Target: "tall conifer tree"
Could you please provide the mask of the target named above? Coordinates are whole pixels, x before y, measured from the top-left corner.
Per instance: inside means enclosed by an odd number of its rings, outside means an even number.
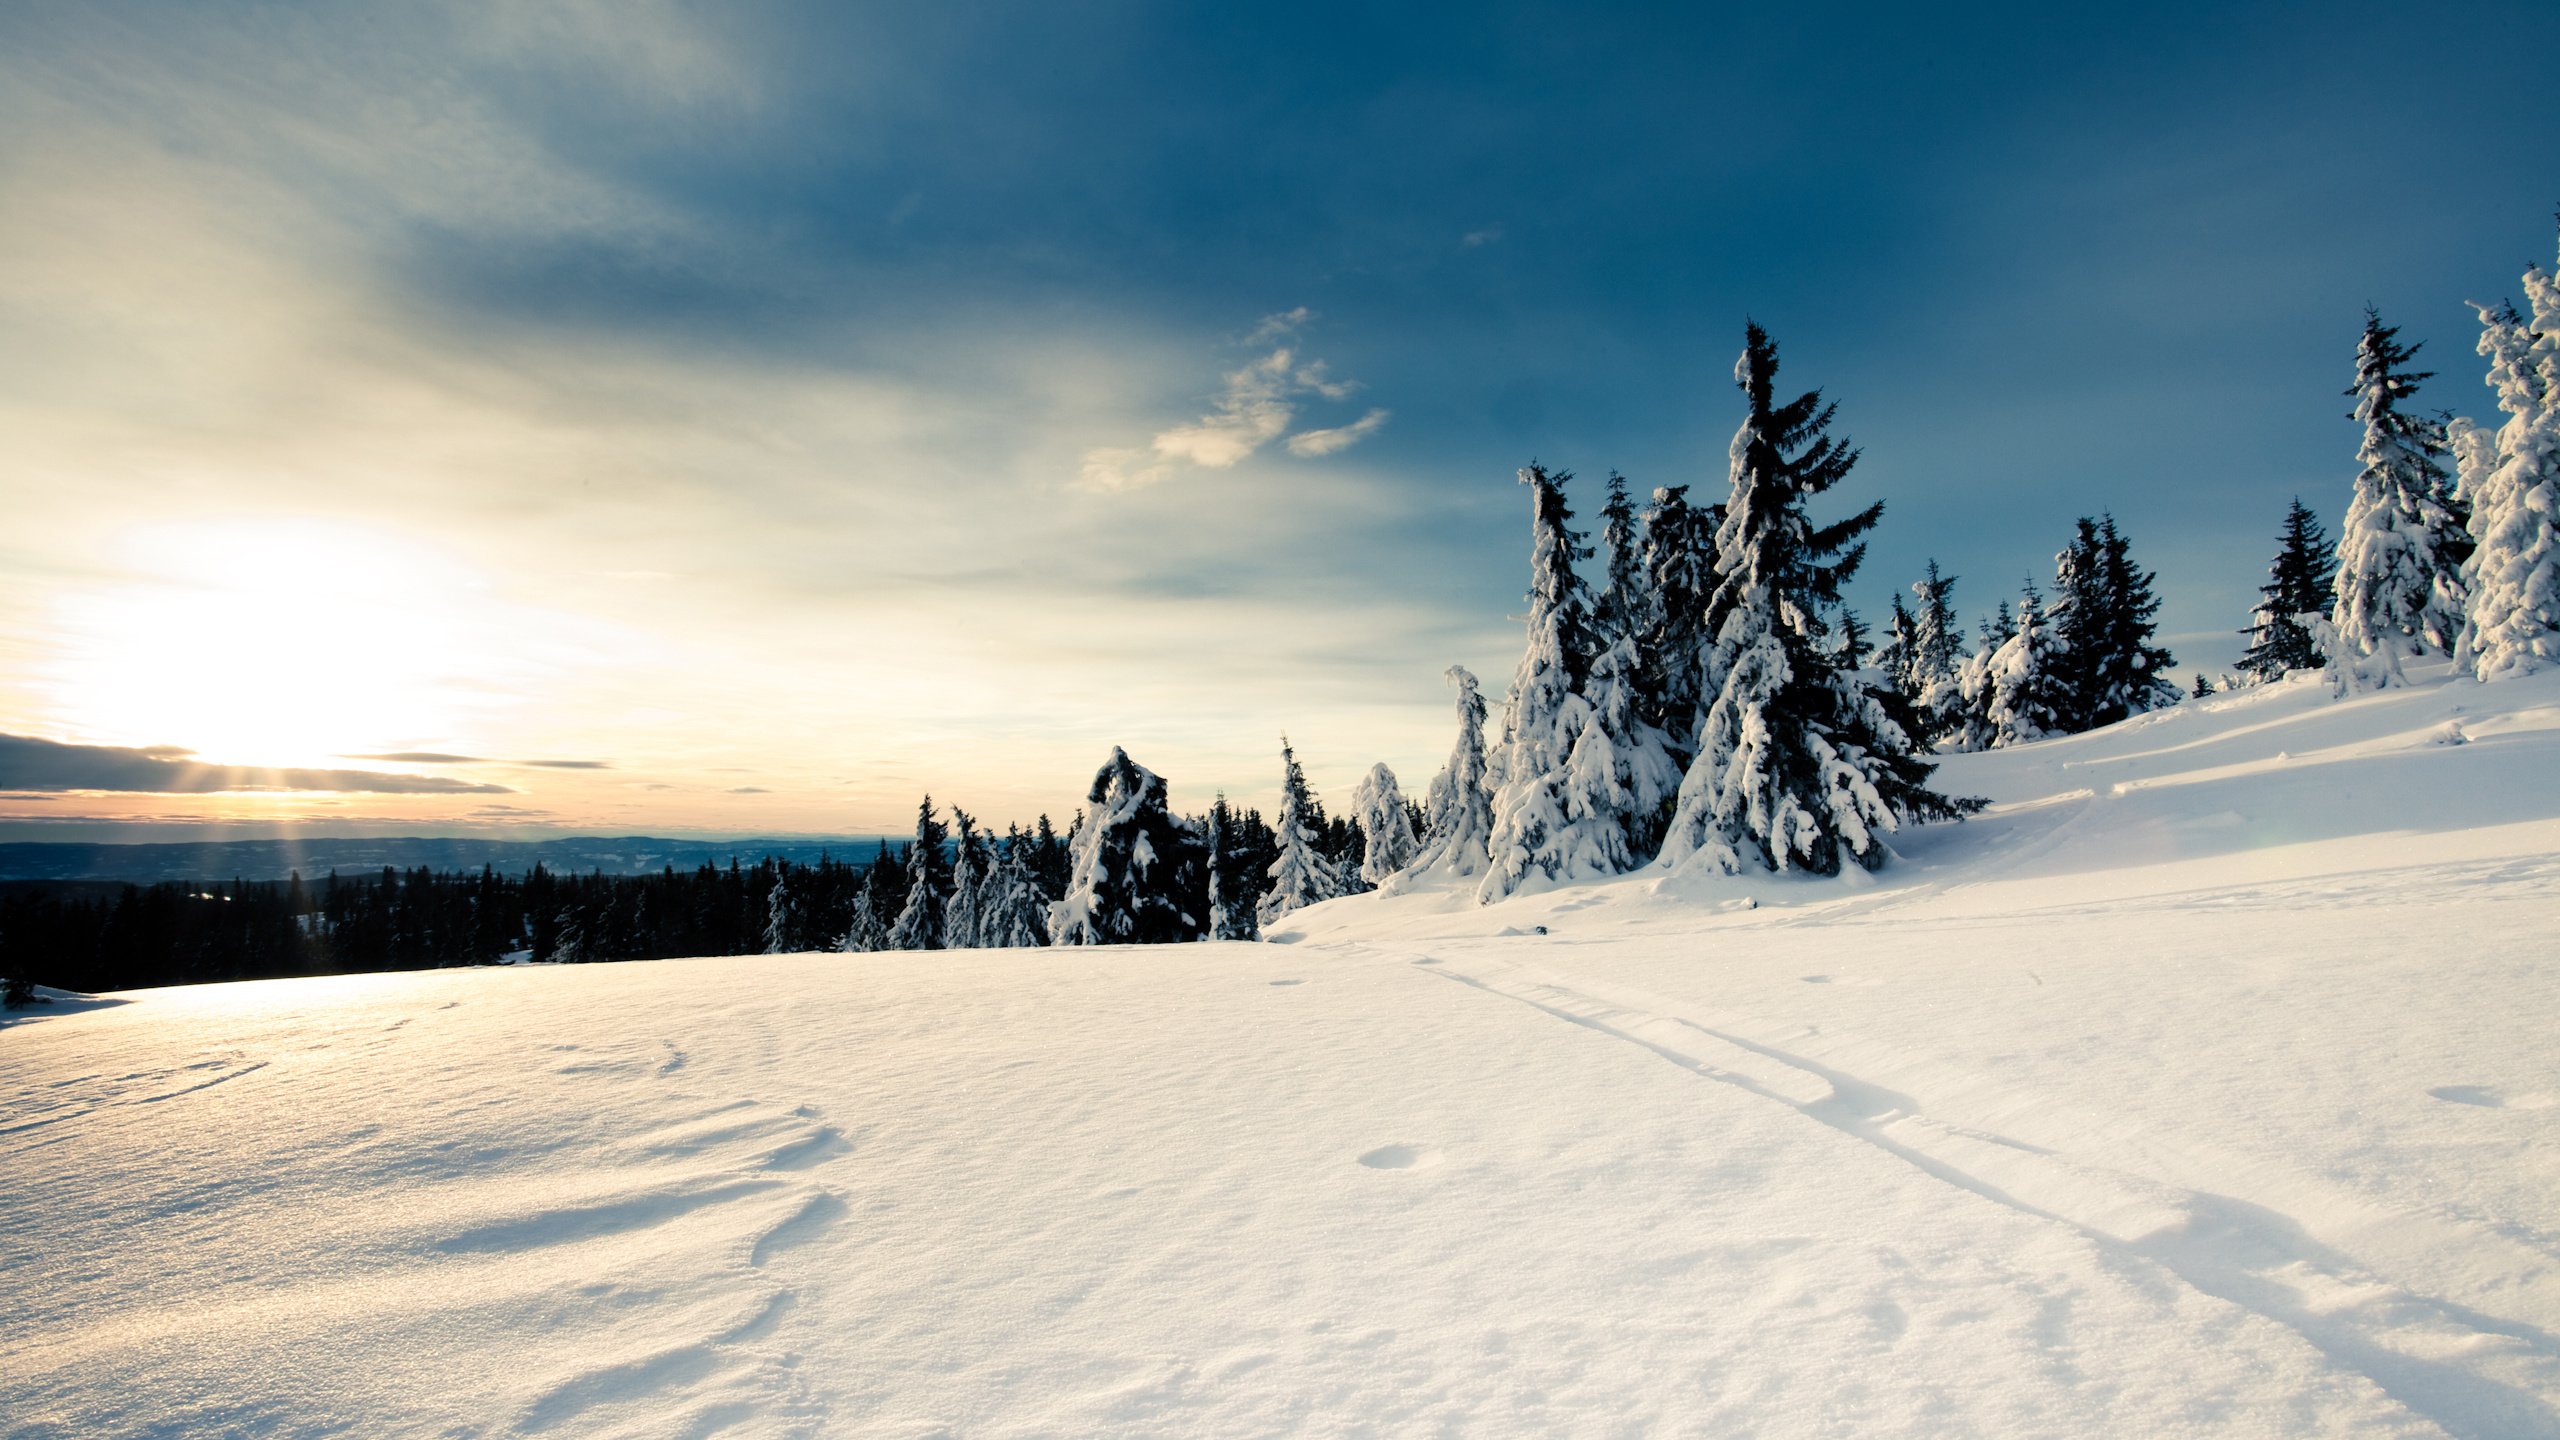
[[[2459,427],[2457,455],[2476,548],[2463,567],[2469,604],[2456,658],[2482,680],[2525,674],[2560,663],[2560,281],[2533,265],[2523,275],[2531,320],[2510,305],[2478,308],[2484,330],[2477,348],[2492,361],[2487,379],[2507,420],[2494,432],[2466,423]]]
[[[2406,404],[2430,373],[2407,369],[2420,346],[2398,344],[2396,328],[2381,325],[2378,312],[2368,307],[2353,384],[2346,393],[2358,402],[2349,416],[2364,426],[2357,454],[2361,467],[2340,533],[2332,622],[2346,658],[2368,684],[2400,684],[2402,658],[2451,653],[2458,640],[2465,608],[2459,566],[2469,539],[2448,497],[2449,475],[2439,458],[2446,448],[2439,423],[2406,410]]]
[[[1489,867],[1476,892],[1487,904],[1526,889],[1620,873],[1632,864],[1630,833],[1649,823],[1670,767],[1633,711],[1634,647],[1625,640],[1603,643],[1574,563],[1588,556],[1572,528],[1562,486],[1570,477],[1533,464],[1518,474],[1532,497],[1532,556],[1526,645],[1505,710],[1505,741],[1496,771]],[[1587,693],[1596,657],[1601,709]]]
[[[897,950],[928,950],[942,948],[949,873],[943,849],[949,835],[945,826],[936,818],[929,794],[920,801],[916,834],[906,852],[906,890],[903,908],[890,930],[888,947]]]
[[[1488,785],[1484,731],[1487,709],[1477,678],[1462,666],[1451,666],[1445,674],[1455,691],[1459,730],[1449,758],[1426,791],[1427,824],[1417,856],[1404,874],[1409,877],[1441,872],[1461,879],[1482,874],[1489,864],[1488,845],[1492,828],[1491,793]]]
[[[1697,758],[1682,784],[1662,856],[1675,864],[1697,857],[1730,873],[1786,869],[1828,875],[1850,862],[1873,870],[1888,858],[1883,836],[1906,819],[1951,818],[1965,808],[1924,788],[1930,767],[1876,696],[1833,660],[1823,619],[1864,554],[1860,538],[1881,516],[1881,502],[1828,526],[1814,527],[1804,507],[1847,475],[1858,453],[1826,434],[1835,412],[1816,391],[1781,405],[1773,396],[1778,348],[1754,323],[1734,377],[1747,396],[1748,413],[1731,446],[1731,490],[1716,543],[1718,584],[1705,617],[1712,638],[1700,689],[1711,694]]]
[[[1283,740],[1283,783],[1274,827],[1278,853],[1268,872],[1270,882],[1257,906],[1259,925],[1265,929],[1295,910],[1340,896],[1346,889],[1335,864],[1318,850],[1320,820],[1301,765],[1284,735]]]

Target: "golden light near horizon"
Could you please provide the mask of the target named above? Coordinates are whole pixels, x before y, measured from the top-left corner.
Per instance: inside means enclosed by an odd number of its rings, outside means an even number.
[[[224,764],[324,766],[349,753],[402,747],[447,734],[474,701],[466,686],[474,610],[485,603],[486,584],[469,568],[425,545],[377,530],[297,517],[241,517],[156,524],[123,533],[108,548],[118,577],[63,593],[57,600],[49,685],[59,725],[85,739],[110,743],[181,746]]]

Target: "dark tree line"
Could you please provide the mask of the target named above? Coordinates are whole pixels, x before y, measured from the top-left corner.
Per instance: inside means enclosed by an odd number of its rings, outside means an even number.
[[[523,875],[423,868],[272,881],[171,882],[106,889],[93,883],[22,886],[0,896],[0,1003],[25,1004],[36,984],[90,993],[180,984],[508,963],[569,963],[848,948],[866,912],[884,936],[911,907],[915,846],[884,843],[869,857],[802,864],[776,859],[642,875],[563,874],[538,865]],[[1267,882],[1277,842],[1258,810],[1231,807],[1219,799],[1227,840],[1217,860],[1221,884],[1249,908]],[[1043,907],[1066,894],[1072,829],[1062,837],[1044,814],[1034,827],[994,837],[984,851],[991,865],[1015,849]],[[1360,864],[1362,833],[1346,819],[1323,817],[1319,806],[1320,848],[1350,872]],[[923,867],[949,900],[958,857],[947,843],[940,864]],[[1190,833],[1206,836],[1206,816],[1175,821]],[[1205,892],[1192,913],[1208,914]]]

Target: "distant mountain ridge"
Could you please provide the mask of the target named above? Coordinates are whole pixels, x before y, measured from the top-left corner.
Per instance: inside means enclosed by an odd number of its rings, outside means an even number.
[[[170,880],[281,879],[298,870],[305,878],[382,869],[476,870],[486,866],[517,876],[540,864],[555,871],[638,875],[671,866],[686,871],[706,863],[751,865],[769,856],[808,865],[823,855],[868,860],[882,838],[879,834],[729,840],[685,840],[643,836],[587,837],[513,841],[458,837],[323,837],[132,843],[82,842],[0,842],[0,880],[99,880],[150,883]]]

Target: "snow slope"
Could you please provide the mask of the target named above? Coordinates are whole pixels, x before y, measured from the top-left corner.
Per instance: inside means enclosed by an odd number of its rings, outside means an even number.
[[[2096,734],[1949,762],[1949,783],[2000,802],[1983,820],[1904,836],[1905,863],[1864,885],[1641,875],[1481,908],[1450,894],[1352,897],[1290,916],[1289,944],[739,959],[338,978],[134,993],[8,1025],[0,1054],[0,1430],[28,1436],[938,1434],[2560,1435],[2560,677],[2330,701],[2309,683],[2214,698]]]

